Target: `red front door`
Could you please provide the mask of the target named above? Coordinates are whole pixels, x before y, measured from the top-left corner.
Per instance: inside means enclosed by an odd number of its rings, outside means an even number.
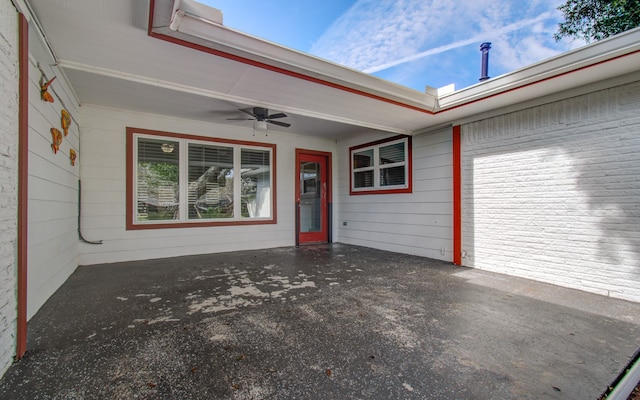
[[[297,224],[298,244],[329,242],[329,227],[330,181],[328,156],[314,152],[297,151],[297,177],[298,181],[296,185]]]

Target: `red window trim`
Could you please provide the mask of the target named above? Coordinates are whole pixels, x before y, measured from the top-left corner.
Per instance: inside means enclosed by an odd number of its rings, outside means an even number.
[[[349,148],[349,183],[350,195],[360,195],[383,194],[393,194],[412,193],[412,137],[408,135],[399,135],[359,145],[353,146]],[[394,141],[401,139],[407,139],[407,169],[408,173],[407,180],[407,188],[401,188],[381,189],[367,190],[363,189],[356,191],[353,190],[353,161],[352,152],[355,150],[372,146],[378,146],[382,144]]]
[[[131,127],[126,127],[126,230],[142,230],[155,229],[230,226],[276,224],[277,223],[276,162],[276,144],[228,139],[202,136],[153,130]],[[135,162],[134,145],[134,134],[141,134],[182,139],[204,141],[214,143],[221,143],[245,146],[254,146],[272,149],[272,154],[272,219],[249,220],[219,221],[185,222],[170,223],[134,224],[135,215],[134,208],[135,204],[134,181],[134,166]]]

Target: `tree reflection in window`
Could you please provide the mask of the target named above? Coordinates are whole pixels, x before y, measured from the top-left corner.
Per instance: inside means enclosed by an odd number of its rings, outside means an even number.
[[[241,181],[242,187],[241,191],[242,195],[241,213],[242,217],[259,218],[271,217],[271,182],[270,153],[268,150],[250,149],[242,148],[241,151]]]
[[[195,144],[189,143],[188,148],[189,167],[188,172],[188,190],[189,196],[188,201],[189,219],[233,218],[234,204],[233,175],[233,148],[220,146]]]
[[[276,146],[269,144],[176,134],[127,128],[127,146],[132,150],[132,158],[127,157],[127,170],[134,172],[128,175],[127,194],[132,206],[127,208],[127,229],[171,228],[185,226],[203,226],[275,223],[273,178]]]
[[[137,186],[137,221],[158,220],[174,220],[178,218],[179,204],[179,143],[165,140],[142,138],[138,141]]]

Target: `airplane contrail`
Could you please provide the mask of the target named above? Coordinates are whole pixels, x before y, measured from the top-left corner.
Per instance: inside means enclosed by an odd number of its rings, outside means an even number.
[[[551,13],[544,13],[536,18],[528,20],[519,21],[508,25],[499,29],[478,34],[471,38],[462,40],[449,44],[430,49],[407,57],[395,60],[391,62],[365,69],[363,72],[368,73],[373,73],[381,71],[404,63],[409,62],[432,55],[441,53],[449,50],[484,41],[490,35],[499,35],[504,34],[521,29],[525,27],[547,19],[553,16]]]

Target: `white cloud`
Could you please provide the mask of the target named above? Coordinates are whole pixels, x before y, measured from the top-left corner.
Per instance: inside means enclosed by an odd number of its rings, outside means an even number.
[[[438,54],[449,50],[476,43],[481,43],[490,33],[492,36],[499,35],[503,35],[518,30],[537,23],[550,17],[548,13],[540,16],[532,20],[527,20],[519,21],[497,29],[492,30],[489,32],[481,32],[470,38],[450,43],[421,52],[416,53],[404,58],[394,60],[385,64],[372,67],[364,70],[364,72],[371,73],[377,72],[403,63],[412,61],[432,55]]]
[[[443,31],[449,16],[454,13],[455,7],[452,2],[403,0],[359,0],[328,29],[311,48],[310,52],[320,56],[357,69],[365,69],[388,62],[390,59],[409,56],[435,33]]]
[[[373,73],[392,68],[404,68],[406,73],[396,72],[395,76],[408,76],[408,70],[416,70],[408,64],[415,64],[419,60],[436,63],[452,50],[486,41],[492,42],[491,67],[500,74],[544,59],[569,49],[572,45],[565,41],[556,43],[553,36],[561,17],[557,9],[562,0],[464,0],[456,2],[432,0],[358,0],[353,6],[331,25],[312,47],[310,52],[338,63],[366,72]],[[476,53],[478,57],[471,62],[474,70],[479,66],[479,48]],[[424,69],[429,66],[421,62]]]

